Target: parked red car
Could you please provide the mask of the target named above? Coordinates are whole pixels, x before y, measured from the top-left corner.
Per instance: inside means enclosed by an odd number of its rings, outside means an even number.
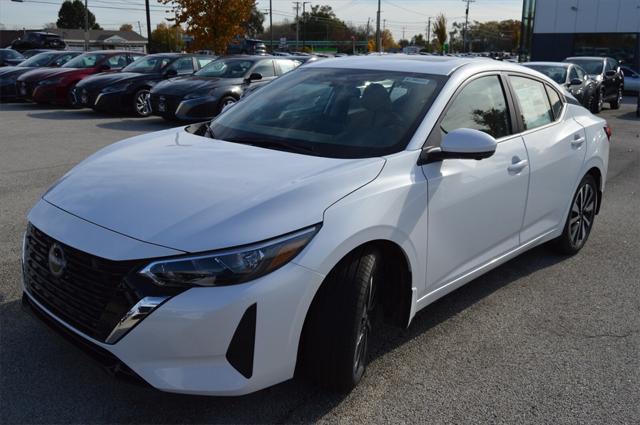
[[[49,69],[39,69],[27,72],[19,77],[16,82],[17,93],[19,98],[40,103],[52,103],[66,105],[71,105],[75,104],[72,94],[72,90],[78,82],[87,76],[103,72],[113,72],[118,71],[144,54],[134,52],[110,50],[106,51],[92,51],[80,55],[66,63],[61,68]]]

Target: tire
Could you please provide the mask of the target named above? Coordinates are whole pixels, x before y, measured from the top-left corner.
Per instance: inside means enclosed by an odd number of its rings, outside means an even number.
[[[622,101],[623,91],[621,87],[619,87],[617,93],[615,100],[609,102],[611,109],[612,109],[616,110],[620,108],[620,105]]]
[[[133,101],[132,106],[134,115],[141,118],[150,116],[152,112],[149,99],[150,95],[150,91],[149,88],[142,88],[135,93],[133,97]]]
[[[218,114],[220,114],[227,105],[235,103],[238,101],[235,97],[231,96],[225,96],[219,101],[218,108]]]
[[[588,173],[580,183],[572,199],[571,206],[564,225],[562,233],[555,241],[555,247],[558,252],[565,255],[573,255],[579,252],[584,246],[590,234],[594,222],[598,200],[598,191],[595,179]]]
[[[595,114],[600,113],[602,110],[604,95],[604,89],[601,87],[596,90],[596,91],[592,96],[591,106],[590,107],[590,111]]]
[[[368,360],[368,350],[372,327],[376,313],[378,281],[382,275],[381,256],[377,249],[361,248],[351,253],[340,262],[328,276],[316,295],[305,321],[299,353],[298,372],[318,384],[332,391],[348,392],[355,387],[364,375]]]
[[[80,107],[74,94],[75,87],[76,89],[77,82],[76,82],[69,88],[67,96],[67,102],[69,106],[76,109],[80,109]]]

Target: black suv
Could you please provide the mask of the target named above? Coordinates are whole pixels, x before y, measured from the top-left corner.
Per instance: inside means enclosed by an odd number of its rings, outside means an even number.
[[[42,32],[29,32],[22,37],[13,41],[10,47],[15,50],[22,52],[32,49],[47,49],[64,50],[67,46],[63,39],[58,34]]]
[[[238,40],[228,46],[227,50],[227,54],[239,54],[262,55],[266,55],[266,46],[262,40],[252,39],[244,39]]]
[[[624,77],[617,60],[607,57],[571,57],[565,59],[565,62],[573,63],[581,66],[597,84],[597,90],[596,105],[593,111],[598,112],[601,110],[604,102],[609,102],[611,109],[619,109],[621,103],[624,86]]]

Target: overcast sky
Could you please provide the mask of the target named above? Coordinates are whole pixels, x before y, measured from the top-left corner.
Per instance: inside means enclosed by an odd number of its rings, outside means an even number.
[[[443,13],[447,16],[450,22],[464,20],[466,2],[462,0],[398,0],[388,1],[382,0],[382,19],[386,19],[386,27],[392,31],[396,40],[401,38],[404,30],[406,39],[417,33],[425,33],[428,17]],[[6,29],[41,28],[46,22],[55,22],[60,5],[64,0],[24,0],[20,3],[9,0],[0,0],[0,22]],[[139,20],[142,31],[146,33],[144,6],[144,0],[88,0],[90,10],[96,15],[98,23],[105,29],[118,29],[122,23],[131,23],[137,31]],[[470,7],[470,20],[480,21],[510,19],[521,19],[522,0],[476,0]],[[357,25],[366,25],[367,18],[371,18],[371,26],[375,27],[377,0],[321,0],[310,4],[326,4],[332,6],[339,18]],[[294,18],[295,14],[291,0],[273,0],[273,23]],[[152,28],[164,20],[168,7],[160,4],[155,0],[150,0]],[[267,13],[269,6],[269,0],[258,0],[258,8]],[[265,29],[268,25],[268,14],[265,18]]]

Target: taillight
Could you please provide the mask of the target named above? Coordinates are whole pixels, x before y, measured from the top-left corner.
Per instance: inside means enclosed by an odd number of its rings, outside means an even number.
[[[605,132],[609,141],[610,141],[612,135],[612,131],[610,127],[606,126],[605,125],[604,130]]]

